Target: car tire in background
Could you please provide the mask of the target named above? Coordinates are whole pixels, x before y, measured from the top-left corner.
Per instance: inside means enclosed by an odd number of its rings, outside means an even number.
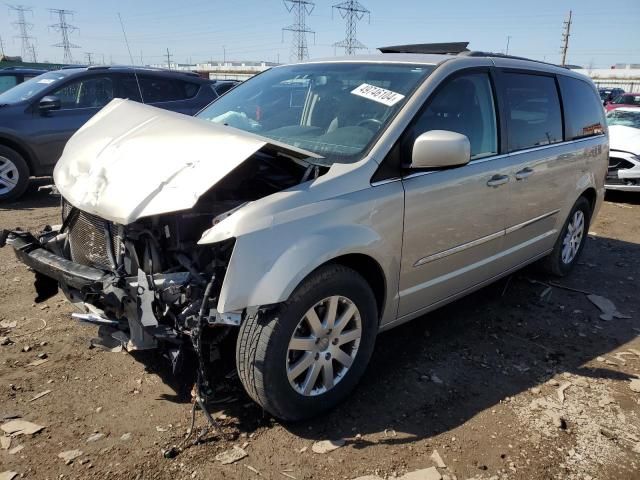
[[[28,186],[30,173],[28,165],[21,155],[14,150],[10,148],[0,145],[0,201],[9,201],[18,199],[25,191]]]
[[[366,368],[373,350],[378,329],[378,313],[374,295],[366,280],[356,271],[338,264],[331,264],[319,268],[308,276],[296,289],[287,301],[253,318],[247,318],[240,327],[236,348],[236,360],[239,377],[249,395],[266,410],[278,418],[287,421],[296,421],[312,417],[337,405],[353,390]]]
[[[542,265],[546,272],[558,276],[566,276],[577,262],[586,242],[588,234],[592,211],[591,203],[582,195],[573,206],[557,240],[553,250],[543,261]]]

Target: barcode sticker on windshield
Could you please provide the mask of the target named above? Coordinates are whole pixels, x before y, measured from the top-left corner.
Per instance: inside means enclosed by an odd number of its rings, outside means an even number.
[[[383,104],[390,107],[394,105],[403,99],[404,95],[379,87],[365,83],[363,83],[350,92],[351,93]]]

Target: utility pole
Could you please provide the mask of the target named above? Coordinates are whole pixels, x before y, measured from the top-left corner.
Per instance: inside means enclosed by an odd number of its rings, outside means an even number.
[[[31,46],[33,38],[27,32],[33,28],[33,24],[26,21],[25,17],[25,13],[28,12],[32,13],[32,9],[21,5],[9,5],[9,9],[17,13],[18,21],[12,24],[19,29],[20,33],[16,38],[20,38],[22,43],[21,50],[22,57],[25,61],[29,56],[33,62],[36,62],[33,51]]]
[[[288,31],[292,32],[292,37],[291,52],[290,56],[292,61],[296,60],[301,61],[309,57],[306,36],[309,33],[314,34],[315,40],[315,31],[308,29],[306,25],[306,16],[311,14],[315,6],[314,2],[307,0],[283,0],[285,6],[289,12],[293,12],[294,16],[294,23],[282,29],[284,39],[284,32]]]
[[[37,57],[36,53],[35,44],[32,43],[31,46],[32,59],[34,63],[37,63]]]
[[[345,39],[334,44],[334,47],[344,47],[346,56],[355,54],[357,49],[366,49],[366,46],[356,39],[356,30],[357,22],[363,19],[366,14],[368,16],[370,22],[370,11],[356,0],[347,0],[332,6],[332,13],[334,9],[338,10],[342,18],[346,19],[346,34]]]
[[[167,61],[168,69],[171,70],[171,57],[168,47],[166,50],[167,57]]]
[[[507,39],[505,55],[508,55],[509,53],[509,47],[511,36],[509,35],[508,34]]]
[[[0,38],[0,54],[3,58],[5,55],[4,46],[3,41],[1,35]]]
[[[78,30],[76,26],[67,23],[67,16],[73,16],[73,11],[62,9],[50,9],[50,11],[53,15],[57,15],[59,22],[49,26],[56,31],[61,33],[62,40],[59,44],[55,44],[52,46],[64,48],[64,63],[73,64],[73,60],[71,52],[71,48],[79,48],[81,47],[70,42],[69,37],[69,33]]]
[[[85,57],[88,65],[92,65],[92,56],[93,52],[83,52],[85,53]]]
[[[566,58],[569,44],[570,30],[572,22],[572,12],[570,9],[569,13],[568,20],[564,21],[564,27],[562,37],[562,45],[561,50],[562,58],[561,65],[564,66],[566,65]]]
[[[226,64],[226,46],[224,45],[222,45],[223,53],[223,66],[227,65]]]

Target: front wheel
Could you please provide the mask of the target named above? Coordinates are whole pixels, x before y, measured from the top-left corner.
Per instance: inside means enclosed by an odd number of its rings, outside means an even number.
[[[592,211],[590,203],[585,197],[580,197],[574,205],[565,223],[553,250],[545,260],[544,263],[545,270],[549,273],[559,276],[563,276],[567,275],[576,263],[584,247],[588,233]]]
[[[293,421],[309,418],[335,406],[349,394],[362,376],[372,353],[378,326],[376,301],[370,287],[361,275],[349,268],[339,265],[328,265],[315,271],[295,290],[290,299],[271,312],[248,319],[241,325],[236,350],[236,359],[239,376],[248,394],[266,410],[280,419]]]

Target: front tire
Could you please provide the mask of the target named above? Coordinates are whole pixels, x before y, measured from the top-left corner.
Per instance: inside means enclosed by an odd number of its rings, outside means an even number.
[[[272,311],[245,320],[240,327],[236,348],[236,359],[239,377],[249,395],[266,410],[281,420],[296,421],[312,417],[337,405],[353,390],[365,370],[373,350],[378,326],[378,314],[374,296],[366,280],[355,271],[342,265],[328,265],[318,269],[302,282],[288,300]]]
[[[9,201],[18,199],[25,191],[28,185],[29,179],[29,168],[22,156],[12,149],[0,145],[0,201]]]
[[[592,213],[591,203],[584,197],[580,197],[574,205],[569,215],[557,240],[553,250],[545,260],[543,264],[544,268],[547,272],[560,277],[566,276],[571,270],[577,262],[586,242]]]

